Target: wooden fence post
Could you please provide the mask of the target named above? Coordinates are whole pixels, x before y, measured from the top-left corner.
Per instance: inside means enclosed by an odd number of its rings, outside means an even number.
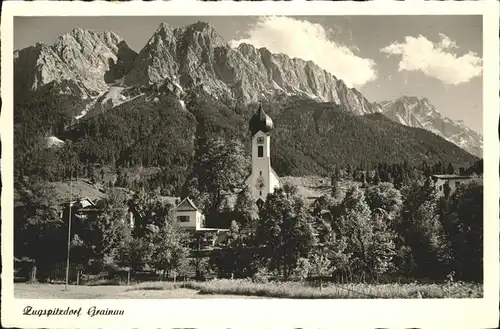
[[[80,276],[80,270],[77,270],[77,281],[76,285],[79,286]]]
[[[130,285],[130,268],[128,268],[127,271],[127,285]]]

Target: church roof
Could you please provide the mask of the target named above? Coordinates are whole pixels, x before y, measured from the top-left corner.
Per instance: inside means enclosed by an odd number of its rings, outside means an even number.
[[[253,136],[254,135],[259,131],[261,131],[265,133],[269,133],[274,127],[274,125],[272,119],[266,114],[262,108],[262,104],[260,104],[259,107],[258,111],[253,115],[249,122],[249,128],[252,135]]]

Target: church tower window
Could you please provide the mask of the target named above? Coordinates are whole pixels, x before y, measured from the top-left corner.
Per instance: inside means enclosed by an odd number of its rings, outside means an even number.
[[[263,150],[264,152],[263,146],[258,146],[258,156],[259,158],[263,157],[263,152],[264,154]]]

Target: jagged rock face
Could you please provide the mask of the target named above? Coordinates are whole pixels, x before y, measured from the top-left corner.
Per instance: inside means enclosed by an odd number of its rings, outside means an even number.
[[[466,150],[470,153],[482,158],[482,136],[466,126],[460,121],[456,122],[446,117],[442,116],[430,102],[427,98],[419,99],[416,97],[408,97],[404,96],[394,101],[377,102],[375,106],[379,108],[383,114],[395,121],[404,125],[428,130],[442,137]]]
[[[356,89],[347,87],[344,82],[312,62],[290,57],[283,54],[274,54],[265,48],[258,49],[248,44],[242,44],[232,49],[210,24],[199,22],[185,27],[175,28],[162,23],[138,55],[120,37],[111,32],[95,32],[78,28],[62,36],[51,46],[39,43],[14,53],[14,77],[16,103],[35,95],[50,90],[51,95],[70,94],[76,99],[86,101],[73,111],[80,113],[77,119],[96,109],[100,111],[122,103],[131,98],[121,93],[133,88],[152,85],[162,86],[169,81],[179,82],[178,91],[200,90],[219,99],[246,104],[277,97],[281,98],[295,95],[342,105],[351,113],[359,115],[380,112],[399,123],[432,131],[475,155],[482,156],[482,137],[464,125],[444,117],[425,99],[420,100],[413,97],[403,97],[395,101],[371,103]],[[113,89],[113,82],[122,80],[116,84],[126,89]],[[98,102],[101,98],[106,100],[105,106]]]
[[[202,85],[205,91],[220,98],[236,99],[245,103],[255,102],[260,99],[279,94],[288,94],[301,95],[317,99],[346,105],[354,114],[373,113],[375,109],[366,98],[354,89],[347,88],[344,83],[312,62],[289,57],[283,54],[273,54],[264,48],[258,49],[248,44],[242,44],[232,49],[209,24],[199,22],[183,28],[173,28],[163,23],[150,39],[137,58],[132,71],[126,76],[125,83],[146,85],[159,83],[167,77],[178,76],[182,86],[187,88]]]
[[[107,83],[111,82],[128,72],[136,56],[135,52],[129,48],[123,40],[112,32],[105,32],[99,33],[78,28],[58,38],[54,44],[50,46],[39,43],[15,52],[14,57],[15,85],[16,93],[22,94],[35,91],[53,81],[58,82],[65,80],[77,80],[91,93],[95,92],[99,93],[107,90]]]

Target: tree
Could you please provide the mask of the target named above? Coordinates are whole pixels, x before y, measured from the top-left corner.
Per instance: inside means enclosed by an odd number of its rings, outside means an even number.
[[[392,223],[386,212],[376,212],[371,214],[373,215],[372,221],[373,239],[368,248],[368,261],[372,276],[376,278],[394,269],[393,259],[396,253],[395,244],[396,235],[392,226]]]
[[[152,233],[148,233],[146,236],[140,237],[129,236],[124,239],[119,241],[116,252],[114,255],[114,260],[117,265],[127,268],[130,271],[140,270],[151,261],[154,246],[150,239]]]
[[[450,174],[455,174],[455,169],[452,163],[450,162],[447,167],[446,172],[446,173],[452,175]]]
[[[173,270],[175,275],[187,265],[187,258],[189,251],[186,245],[187,243],[187,236],[183,230],[179,226],[177,221],[173,218],[168,218],[163,226],[158,231],[153,234],[152,239],[154,246],[151,258],[151,264],[157,269],[163,271],[162,278],[167,274],[167,277]]]
[[[341,172],[339,167],[335,165],[335,169],[331,177],[331,194],[332,196],[336,196],[338,193],[339,185],[341,178]]]
[[[392,183],[380,183],[366,189],[365,193],[366,201],[372,211],[378,210],[382,210],[394,217],[398,214],[401,209],[402,205],[402,196],[400,192],[396,189]]]
[[[445,168],[442,162],[443,161],[439,161],[435,163],[434,168],[434,174],[444,174],[445,172]]]
[[[224,199],[224,194],[231,191],[242,184],[245,177],[248,172],[248,160],[245,156],[243,145],[238,141],[232,140],[219,139],[208,139],[202,142],[197,152],[197,162],[195,165],[194,173],[198,183],[196,187],[200,194],[206,194],[202,207],[208,221],[210,216],[213,216],[219,210]]]
[[[253,199],[251,192],[247,185],[238,195],[234,206],[234,210],[237,216],[237,220],[241,227],[241,228],[246,229],[252,228],[255,229],[255,220],[258,216],[258,209],[254,200]]]
[[[67,238],[64,222],[58,215],[58,208],[52,203],[55,198],[53,189],[49,187],[46,182],[35,180],[22,180],[16,182],[15,188],[16,196],[16,206],[14,212],[14,253],[17,258],[28,257],[34,261],[31,269],[30,278],[30,282],[35,283],[38,279],[37,268],[42,265],[48,266],[65,259]]]
[[[160,229],[165,224],[166,218],[171,215],[171,211],[173,210],[173,205],[164,201],[156,194],[152,193],[147,193],[142,191],[135,194],[129,204],[137,218],[135,222],[134,233],[137,236],[142,236],[144,235],[148,225],[152,225]]]
[[[404,187],[402,192],[403,200],[402,218],[397,224],[397,231],[399,236],[397,250],[405,250],[412,251],[403,258],[402,255],[398,255],[398,266],[408,275],[413,275],[421,277],[442,277],[447,267],[448,251],[447,242],[444,236],[443,228],[439,220],[439,216],[438,197],[437,192],[431,179],[413,181],[409,186]]]
[[[447,237],[451,244],[453,269],[459,278],[466,280],[482,280],[483,272],[483,197],[484,190],[481,179],[474,179],[466,183],[463,183],[457,187],[455,193],[451,196],[448,209],[443,220],[444,227]]]
[[[132,235],[130,224],[128,220],[126,205],[124,196],[115,190],[109,190],[106,198],[103,203],[103,211],[97,222],[97,226],[99,233],[99,249],[102,257],[112,259],[118,251],[120,241],[127,240]]]
[[[323,287],[323,277],[327,276],[330,273],[332,264],[330,260],[323,254],[325,253],[313,253],[310,258],[310,266],[311,264],[310,274],[311,274],[318,277],[319,279],[319,287],[321,291]]]
[[[295,268],[299,258],[307,255],[311,249],[315,242],[312,225],[313,218],[305,209],[303,202],[294,194],[286,194],[282,189],[278,189],[273,193],[268,195],[264,205],[260,212],[260,219],[257,228],[255,240],[260,249],[261,258],[268,267],[272,270],[277,270],[281,272],[286,280],[290,276],[291,270]]]
[[[348,245],[346,250],[351,254],[350,271],[363,275],[370,273],[368,261],[368,255],[369,247],[373,239],[373,232],[371,224],[371,212],[369,207],[365,200],[364,192],[356,185],[352,185],[348,189],[344,198],[337,210],[340,215],[338,219],[340,235],[346,237]]]
[[[378,185],[380,182],[381,181],[380,176],[378,170],[375,170],[374,175],[372,180],[372,184],[374,185]]]

